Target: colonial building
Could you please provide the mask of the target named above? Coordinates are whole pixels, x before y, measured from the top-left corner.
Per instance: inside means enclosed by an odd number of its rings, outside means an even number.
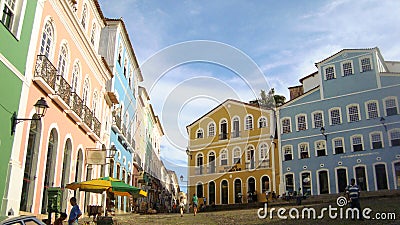
[[[40,7],[37,7],[37,1],[18,0],[12,1],[0,1],[0,16],[1,20],[0,31],[0,71],[2,71],[0,78],[0,93],[2,97],[0,101],[0,124],[2,124],[3,129],[0,130],[0,142],[2,154],[0,161],[0,178],[3,180],[0,183],[0,194],[2,201],[0,208],[0,216],[13,215],[16,209],[7,208],[8,202],[8,195],[9,189],[6,180],[11,179],[9,172],[11,167],[17,165],[18,161],[15,157],[11,157],[11,152],[14,138],[10,128],[10,119],[13,113],[18,113],[22,88],[30,83],[25,75],[26,68],[32,68],[34,61],[30,58],[27,60],[30,43],[31,35],[37,35],[37,31],[33,31],[34,22],[36,11],[40,11]],[[23,113],[16,115],[19,119],[26,115]]]
[[[290,89],[292,99],[278,109],[280,158],[282,162],[280,193],[299,191],[307,195],[315,195],[333,193],[343,193],[351,178],[355,178],[362,191],[372,191],[388,189],[398,189],[400,185],[400,120],[398,100],[400,96],[400,62],[385,61],[378,48],[369,49],[345,49],[321,61],[316,63],[317,71],[301,79],[301,85]]]
[[[279,178],[277,147],[274,137],[275,127],[274,110],[262,108],[256,103],[252,104],[246,103],[235,100],[228,99],[186,127],[189,137],[188,153],[189,189],[189,197],[195,193],[200,199],[207,197],[207,204],[231,204],[244,202],[265,201],[265,192],[277,191]]]
[[[30,43],[32,53],[28,53],[28,61],[34,64],[27,67],[25,77],[27,84],[22,87],[19,115],[23,118],[30,118],[38,120],[26,121],[16,125],[14,143],[12,150],[8,187],[6,208],[7,212],[40,214],[47,213],[47,187],[63,187],[67,184],[76,181],[82,181],[100,176],[101,168],[87,163],[87,148],[100,149],[105,146],[109,146],[109,136],[105,134],[107,124],[110,124],[110,107],[105,100],[106,90],[106,82],[111,79],[112,75],[106,63],[98,53],[100,34],[101,29],[105,26],[105,20],[97,1],[46,0],[38,2],[39,11],[35,14],[35,22]],[[65,189],[62,201],[62,211],[69,211],[68,199],[75,195],[84,212],[88,204],[102,204],[101,195],[87,194],[83,192],[76,192]],[[39,119],[33,106],[39,98],[44,98],[49,107],[45,116]]]
[[[112,122],[110,132],[110,148],[115,145],[116,153],[109,163],[108,176],[114,177],[124,181],[129,184],[134,185],[133,180],[133,170],[134,172],[133,158],[135,150],[135,142],[134,135],[137,130],[137,125],[135,121],[137,103],[136,98],[137,98],[138,82],[144,81],[140,72],[138,64],[125,24],[122,19],[106,19],[106,26],[101,30],[100,47],[100,54],[104,56],[114,76],[107,84],[107,97],[113,106],[112,113]],[[127,197],[116,197],[115,208],[125,211],[130,211],[129,202]]]

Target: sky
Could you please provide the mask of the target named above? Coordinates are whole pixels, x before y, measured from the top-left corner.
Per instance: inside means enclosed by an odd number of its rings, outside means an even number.
[[[178,178],[181,174],[187,179],[187,157],[185,151],[188,144],[186,126],[200,117],[225,100],[231,98],[246,102],[258,98],[261,89],[268,90],[273,87],[276,93],[289,97],[288,87],[300,84],[299,79],[316,71],[315,63],[320,61],[345,48],[369,48],[378,47],[386,61],[400,61],[400,1],[396,0],[279,0],[189,0],[185,1],[161,0],[99,0],[104,15],[108,18],[122,18],[125,23],[144,78],[144,83],[140,84],[148,90],[155,113],[160,117],[165,133],[161,145],[161,157],[168,169],[176,170]],[[185,183],[180,183],[184,190]]]

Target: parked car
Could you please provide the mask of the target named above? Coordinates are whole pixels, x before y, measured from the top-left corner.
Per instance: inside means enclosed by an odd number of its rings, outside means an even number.
[[[18,216],[20,217],[16,217],[10,218],[0,222],[0,225],[47,225],[41,221],[34,216]]]

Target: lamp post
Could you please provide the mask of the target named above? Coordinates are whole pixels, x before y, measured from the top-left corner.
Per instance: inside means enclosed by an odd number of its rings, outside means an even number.
[[[17,116],[16,112],[14,112],[11,118],[11,134],[12,136],[15,132],[16,125],[21,122],[31,120],[29,121],[36,120],[41,120],[41,118],[45,116],[46,112],[49,107],[44,97],[41,97],[35,104],[34,106],[36,111],[37,118],[17,118]]]
[[[189,206],[188,208],[189,204],[188,206],[189,197],[188,182],[188,180],[184,180],[184,176],[182,174],[180,177],[181,182],[186,182],[186,192],[187,190],[186,195],[187,193],[186,197],[187,195],[186,210],[188,214],[189,212]]]
[[[320,130],[321,134],[325,137],[325,140],[327,140],[327,135],[325,133],[325,128],[323,127],[322,126]]]

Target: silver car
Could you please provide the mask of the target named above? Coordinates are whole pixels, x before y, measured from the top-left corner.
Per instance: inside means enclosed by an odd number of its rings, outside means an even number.
[[[10,218],[0,222],[0,225],[47,225],[35,217],[33,216],[18,216],[20,217],[16,217]]]

